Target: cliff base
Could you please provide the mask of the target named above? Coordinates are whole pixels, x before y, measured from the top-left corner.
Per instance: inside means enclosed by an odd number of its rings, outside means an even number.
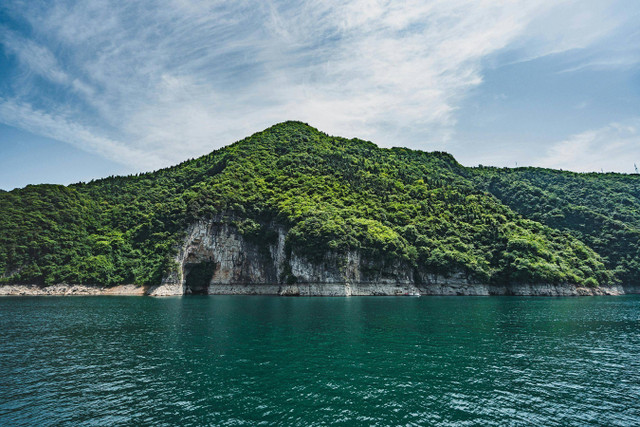
[[[521,284],[506,286],[500,286],[477,284],[444,284],[417,286],[402,284],[345,283],[341,284],[331,283],[329,284],[296,284],[292,285],[244,284],[211,285],[203,294],[214,295],[265,295],[288,296],[456,296],[484,296],[499,295],[522,296],[574,296],[619,295],[640,293],[640,287],[630,286],[625,287],[589,288],[566,285],[536,284]],[[105,287],[94,285],[58,284],[44,287],[33,285],[0,285],[0,296],[56,296],[97,295],[178,296],[183,295],[181,288],[164,286],[152,287],[144,287],[133,285],[124,285],[112,287]]]

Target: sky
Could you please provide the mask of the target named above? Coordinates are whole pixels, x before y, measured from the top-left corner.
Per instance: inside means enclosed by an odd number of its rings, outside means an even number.
[[[300,120],[332,135],[364,138],[384,147],[400,146],[429,151],[450,151],[463,165],[535,166],[577,171],[614,171],[632,174],[640,163],[640,1],[546,0],[294,1],[136,0],[122,1],[4,0],[0,5],[0,190],[41,183],[67,184],[112,175],[150,171],[205,154],[284,120]]]

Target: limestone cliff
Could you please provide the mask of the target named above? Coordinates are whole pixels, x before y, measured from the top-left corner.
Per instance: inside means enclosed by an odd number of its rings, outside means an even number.
[[[619,295],[627,293],[640,293],[640,288],[615,286],[603,288],[576,287],[570,284],[525,284],[493,285],[471,282],[462,273],[447,277],[437,276],[401,263],[387,264],[365,258],[357,250],[343,254],[327,253],[321,261],[312,261],[286,247],[287,228],[275,223],[263,224],[273,237],[267,242],[257,240],[243,234],[237,225],[237,218],[219,217],[193,223],[186,231],[183,242],[175,258],[175,269],[164,277],[160,285],[145,288],[128,285],[108,288],[98,285],[61,284],[45,287],[30,285],[0,285],[0,295],[137,295],[170,296],[198,293],[203,294],[273,295],[296,296],[409,295],[499,295],[564,296],[593,295]]]
[[[321,261],[312,261],[286,248],[287,227],[276,224],[266,224],[275,237],[269,243],[257,242],[242,234],[233,219],[219,217],[211,220],[196,222],[188,228],[183,244],[175,259],[176,269],[164,277],[160,285],[147,290],[147,294],[159,296],[196,293],[211,294],[321,295],[336,296],[363,295],[573,295],[625,294],[623,287],[595,288],[582,288],[571,285],[533,284],[516,284],[501,286],[469,282],[462,273],[448,277],[436,276],[400,263],[392,265],[382,265],[378,262],[364,258],[356,251],[345,254],[327,253]],[[198,281],[189,281],[190,275],[203,265],[212,266],[206,275]]]
[[[321,262],[313,262],[285,248],[286,228],[276,224],[268,224],[277,237],[267,244],[253,241],[242,234],[232,221],[216,219],[208,221],[200,221],[190,226],[187,231],[184,243],[175,259],[177,269],[166,276],[158,287],[149,290],[150,295],[177,295],[193,293],[224,294],[332,295],[374,295],[417,294],[412,271],[403,265],[389,266],[377,269],[371,262],[362,259],[356,251],[342,255],[328,253]],[[189,276],[197,266],[209,263],[213,265],[212,273],[206,283],[189,283]]]

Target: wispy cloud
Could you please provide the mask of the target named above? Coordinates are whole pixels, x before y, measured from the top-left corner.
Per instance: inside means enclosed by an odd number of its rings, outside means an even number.
[[[89,2],[10,2],[6,9],[14,21],[32,29],[29,38],[17,28],[0,30],[0,40],[7,54],[16,58],[23,72],[15,77],[11,89],[0,93],[0,121],[69,143],[117,161],[145,169],[168,165],[209,151],[282,120],[299,119],[335,134],[368,138],[384,145],[402,145],[428,149],[442,149],[455,130],[455,113],[460,99],[482,82],[483,59],[513,45],[534,56],[585,46],[602,38],[617,25],[615,20],[601,24],[597,33],[573,16],[570,27],[557,18],[542,32],[540,24],[557,10],[568,12],[577,2],[518,0],[498,2],[491,0],[463,1],[327,1],[275,2],[168,0],[162,2],[97,0]],[[582,20],[593,20],[592,13]]]
[[[98,154],[108,158],[119,159],[121,163],[144,168],[153,168],[159,161],[152,153],[144,152],[134,147],[99,136],[78,124],[67,120],[64,116],[59,116],[35,110],[28,104],[0,98],[0,116],[6,124],[31,131],[37,134],[46,135],[51,138],[67,142],[78,147]]]
[[[631,173],[635,171],[634,164],[640,165],[640,117],[623,123],[614,123],[598,129],[590,130],[571,136],[567,139],[552,146],[542,158],[537,163],[540,167],[561,168],[582,172],[617,171]]]
[[[24,38],[12,31],[0,27],[0,43],[4,46],[8,53],[16,55],[22,66],[27,70],[54,83],[65,84],[69,83],[70,79],[68,75],[61,69],[56,58],[50,50],[46,47]]]
[[[609,58],[600,58],[596,60],[587,61],[583,61],[578,64],[562,70],[558,73],[572,73],[585,70],[586,69],[605,70],[610,69],[625,69],[634,66],[640,62],[640,51],[631,56],[630,54],[613,56]]]

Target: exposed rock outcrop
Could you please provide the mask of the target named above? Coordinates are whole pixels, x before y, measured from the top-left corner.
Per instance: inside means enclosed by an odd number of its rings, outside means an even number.
[[[382,265],[376,261],[365,259],[356,250],[343,255],[328,252],[321,262],[314,262],[285,248],[287,228],[277,224],[264,224],[276,237],[270,242],[257,242],[243,235],[232,219],[217,218],[207,221],[200,221],[190,226],[183,244],[175,260],[176,270],[164,278],[162,284],[148,291],[150,295],[180,295],[194,292],[186,282],[192,268],[202,263],[214,263],[213,273],[208,280],[198,291],[210,294],[248,294],[317,296],[388,295],[535,295],[543,296],[619,295],[632,290],[618,286],[603,288],[592,288],[578,287],[568,284],[513,284],[505,286],[472,283],[462,274],[445,277],[425,273],[402,264]]]
[[[98,285],[57,284],[48,286],[26,285],[4,285],[0,286],[0,296],[50,296],[73,295],[145,295],[146,288],[134,285],[123,285],[111,287],[105,287]]]
[[[0,285],[0,295],[143,295],[162,296],[181,295],[193,293],[214,294],[308,296],[407,295],[500,295],[545,296],[620,295],[627,293],[640,293],[640,286],[618,286],[594,288],[578,287],[568,284],[514,284],[498,286],[470,282],[462,273],[446,277],[427,273],[400,263],[390,264],[364,258],[357,250],[345,254],[327,253],[321,261],[312,261],[286,248],[287,228],[273,223],[261,225],[269,231],[267,240],[244,235],[233,218],[218,217],[211,220],[196,222],[188,228],[182,245],[175,259],[175,269],[165,276],[159,285],[150,287],[125,285],[108,288],[96,285],[83,285],[61,284],[44,287],[33,285]],[[198,279],[189,280],[196,275],[198,270]]]

